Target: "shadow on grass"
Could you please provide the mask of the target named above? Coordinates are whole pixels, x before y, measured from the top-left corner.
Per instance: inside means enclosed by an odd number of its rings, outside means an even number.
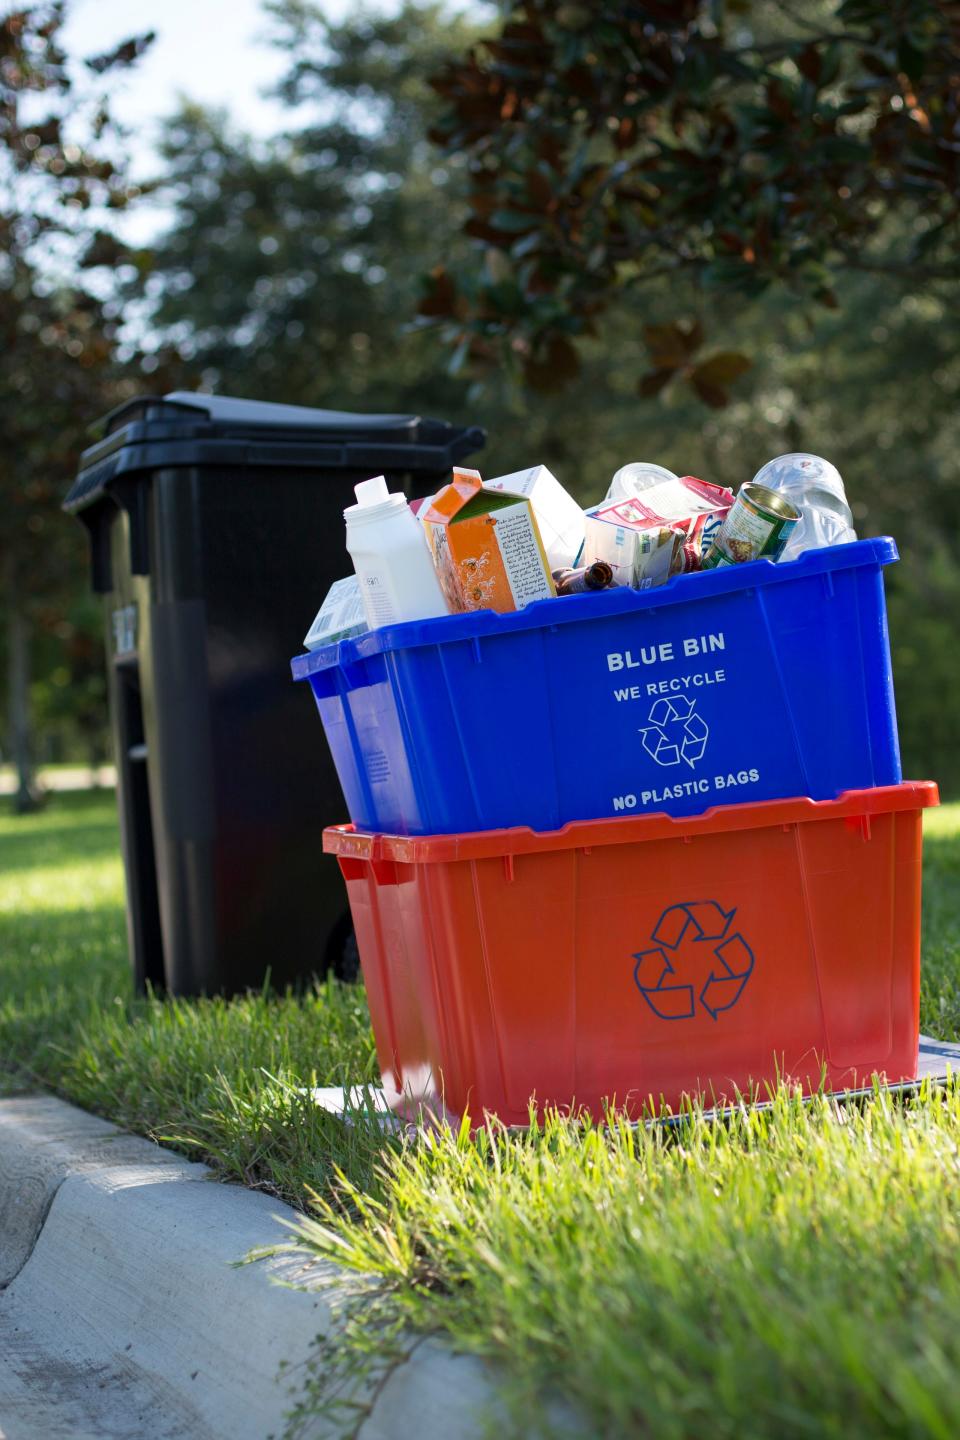
[[[25,816],[14,815],[12,800],[8,797],[0,798],[0,828],[23,825],[58,828],[69,828],[76,818],[82,819],[92,813],[117,815],[117,798],[115,789],[96,788],[75,791],[49,792],[44,796],[39,809]]]
[[[0,1014],[53,986],[75,997],[106,980],[118,987],[129,982],[125,912],[120,904],[96,907],[49,911],[40,909],[13,915],[0,915]]]
[[[79,1034],[115,1006],[125,1013],[134,996],[128,963],[124,908],[113,905],[96,908],[30,912],[14,916],[0,916],[0,1090],[23,1087],[23,1079],[57,1084],[58,1061],[51,1062],[51,1050],[69,1052],[77,1045]]]
[[[12,832],[0,833],[0,873],[7,874],[63,864],[63,836],[61,831],[25,831],[21,833]],[[119,840],[115,820],[75,825],[70,832],[71,839],[79,853],[76,858],[79,863],[101,860],[115,856],[118,852]]]
[[[960,834],[938,834],[934,832],[925,835],[924,848],[923,931],[921,976],[921,1029],[938,1039],[956,1040],[960,1034]]]
[[[938,940],[952,938],[955,944],[960,944],[960,835],[932,835],[924,837],[924,932],[926,937]]]
[[[56,795],[39,811],[27,816],[14,815],[9,805],[0,806],[0,875],[42,867],[101,860],[119,854],[119,835],[116,805],[112,792],[90,791]]]

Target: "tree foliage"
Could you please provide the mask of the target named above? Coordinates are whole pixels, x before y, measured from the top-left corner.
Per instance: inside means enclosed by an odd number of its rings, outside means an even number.
[[[463,390],[437,366],[434,339],[409,334],[419,295],[418,261],[441,234],[455,240],[461,215],[450,166],[440,163],[425,134],[433,102],[427,79],[444,57],[465,47],[474,34],[464,21],[445,15],[440,4],[406,4],[392,17],[361,15],[333,25],[314,4],[274,5],[277,43],[291,60],[280,92],[301,118],[300,126],[262,146],[231,127],[222,115],[187,104],[166,127],[160,193],[172,203],[174,222],[140,259],[143,277],[133,288],[147,302],[151,330],[180,345],[209,384],[224,391],[337,408],[455,407]]]
[[[113,239],[101,236],[96,220],[106,212],[125,208],[134,193],[110,149],[110,119],[104,96],[80,88],[60,42],[64,4],[33,4],[0,20],[0,336],[0,418],[6,443],[0,461],[0,539],[6,552],[18,551],[22,583],[41,582],[62,560],[57,541],[60,524],[50,530],[63,479],[62,463],[73,455],[85,428],[103,400],[104,375],[111,365],[114,324],[100,299],[78,278],[77,266],[98,258]],[[146,36],[111,56],[96,56],[87,62],[92,74],[102,75],[118,64],[130,63],[146,42]]]
[[[774,453],[805,448],[829,455],[844,475],[860,533],[895,533],[905,559],[889,572],[891,623],[905,769],[960,786],[953,716],[960,711],[960,666],[950,633],[958,597],[956,456],[960,451],[960,327],[946,220],[957,191],[910,194],[903,160],[891,160],[891,191],[851,254],[832,248],[796,261],[803,244],[822,246],[834,232],[817,218],[813,180],[801,175],[807,219],[793,215],[779,177],[769,253],[751,262],[716,231],[712,196],[661,192],[691,226],[687,250],[641,230],[642,249],[589,269],[590,249],[571,227],[569,168],[541,171],[561,189],[523,213],[527,232],[495,228],[489,199],[509,177],[524,187],[523,148],[539,117],[528,109],[442,155],[426,132],[450,142],[451,95],[432,92],[427,79],[477,64],[480,74],[506,63],[478,46],[479,30],[438,3],[406,4],[388,18],[360,12],[333,26],[311,0],[275,4],[276,39],[291,61],[280,91],[292,107],[285,134],[255,142],[217,115],[189,105],[170,121],[158,185],[172,213],[168,229],[139,254],[123,254],[111,232],[118,202],[92,201],[86,209],[54,204],[55,178],[29,172],[33,200],[74,221],[70,242],[51,232],[55,252],[79,257],[51,274],[48,247],[21,252],[17,307],[0,284],[0,314],[31,339],[0,357],[8,397],[0,421],[15,438],[0,461],[3,538],[19,535],[36,650],[47,679],[37,710],[48,724],[96,727],[98,660],[85,646],[87,579],[82,534],[57,511],[87,421],[134,388],[171,389],[169,371],[116,366],[117,323],[145,346],[181,345],[208,389],[355,410],[412,410],[487,425],[490,439],[480,464],[491,475],[543,460],[583,502],[598,501],[619,464],[646,458],[737,487]],[[721,100],[739,122],[750,88],[744,78],[710,75],[695,89],[677,37],[681,6],[662,7],[649,34],[670,33],[674,100],[684,85],[676,135],[659,99],[622,153],[604,121],[584,138],[585,105],[568,110],[575,134],[557,140],[572,165],[579,134],[584,165],[640,165],[647,151],[704,147]],[[799,94],[807,94],[787,50],[839,28],[835,3],[783,7],[754,0],[689,24],[693,48],[750,51]],[[638,7],[533,7],[560,65],[559,31],[581,47],[599,15],[636,16]],[[765,190],[747,177],[756,161],[731,149],[715,172],[744,235]],[[581,183],[584,227],[616,219],[609,185]],[[814,89],[814,117],[840,97],[860,50],[843,49],[838,79]],[[710,276],[721,258],[749,266],[755,287]],[[608,30],[600,72],[611,98],[619,60]],[[60,119],[65,144],[93,112],[72,112],[74,90]],[[422,271],[438,260],[423,316],[415,323]],[[507,362],[487,371],[482,394],[469,385],[475,359]],[[455,342],[453,375],[437,343],[439,323]],[[890,89],[888,111],[911,138],[919,122],[906,124]],[[785,123],[787,171],[798,133],[796,117]],[[76,306],[89,317],[75,334],[61,318]],[[839,128],[872,147],[856,115]],[[109,127],[92,148],[119,158]],[[817,294],[825,270],[837,309]],[[47,484],[31,511],[26,487]],[[39,338],[52,314],[66,327]],[[500,209],[526,204],[521,186]]]
[[[844,0],[810,6],[775,6],[756,0],[559,3],[555,0],[509,0],[500,32],[449,63],[433,80],[446,108],[431,134],[449,153],[468,158],[470,213],[464,228],[485,254],[455,273],[442,261],[431,274],[421,313],[477,361],[518,364],[533,387],[563,386],[579,371],[581,343],[625,293],[692,280],[703,296],[733,297],[744,306],[770,290],[807,306],[836,307],[838,276],[855,271],[936,283],[960,280],[960,5],[948,0]],[[651,366],[637,381],[640,395],[652,396],[681,374],[708,405],[721,406],[749,360],[725,349],[704,351],[702,329],[679,318],[650,327],[646,334]]]
[[[103,88],[112,72],[135,62],[150,37],[136,37],[107,55],[92,56],[78,72],[61,45],[65,4],[38,2],[0,19],[0,425],[4,441],[0,459],[0,548],[7,662],[6,715],[11,750],[20,772],[19,805],[31,805],[29,700],[31,633],[54,632],[81,654],[87,646],[64,611],[85,576],[85,546],[78,529],[65,523],[59,504],[91,421],[136,387],[136,375],[123,376],[113,361],[117,318],[90,279],[115,262],[122,249],[109,231],[109,216],[127,207],[139,192],[127,179],[122,149]]]

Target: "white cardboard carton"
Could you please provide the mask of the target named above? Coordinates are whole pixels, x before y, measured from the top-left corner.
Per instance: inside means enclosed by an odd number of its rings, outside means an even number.
[[[525,470],[511,473],[485,482],[485,487],[527,497],[531,502],[551,570],[570,567],[574,564],[584,539],[584,512],[545,465],[540,464]]]

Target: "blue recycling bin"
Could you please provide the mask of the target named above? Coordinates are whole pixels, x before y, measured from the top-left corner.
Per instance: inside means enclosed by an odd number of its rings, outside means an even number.
[[[809,552],[792,562],[765,561],[674,578],[662,587],[641,592],[625,589],[540,601],[515,614],[484,611],[383,628],[293,660],[293,677],[310,682],[354,825],[365,830],[420,835],[520,826],[549,831],[571,821],[659,811],[686,817],[718,805],[792,797],[833,798],[847,790],[899,784],[901,775],[882,568],[898,558],[894,540],[880,537]]]

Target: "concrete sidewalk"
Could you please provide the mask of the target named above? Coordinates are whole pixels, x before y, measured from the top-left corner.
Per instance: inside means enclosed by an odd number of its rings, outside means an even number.
[[[286,1239],[283,1223],[296,1213],[268,1196],[216,1182],[206,1167],[189,1162],[52,1097],[30,1096],[0,1100],[0,1440],[222,1440],[262,1440],[281,1435],[318,1339],[331,1332],[331,1284],[336,1290],[339,1272],[286,1257],[236,1266],[249,1252]],[[354,1397],[362,1405],[346,1434],[368,1440],[479,1440],[500,1409],[486,1368],[427,1340],[412,1344],[406,1359]],[[343,1427],[319,1416],[302,1440],[344,1435]]]

